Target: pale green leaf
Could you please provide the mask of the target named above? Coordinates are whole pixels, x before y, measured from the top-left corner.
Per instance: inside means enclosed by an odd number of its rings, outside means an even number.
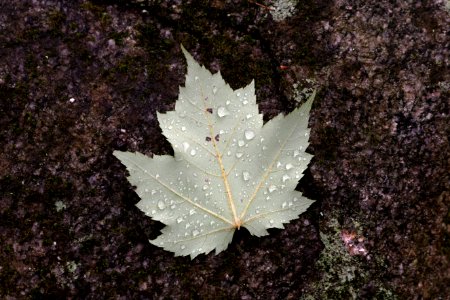
[[[218,253],[226,248],[231,241],[235,230],[245,226],[255,236],[267,235],[267,228],[283,228],[283,224],[297,218],[313,202],[294,189],[313,155],[304,152],[308,145],[308,119],[314,93],[304,105],[285,116],[279,115],[264,125],[257,107],[253,82],[241,89],[232,90],[219,73],[213,74],[195,62],[191,55],[183,49],[188,65],[185,87],[180,87],[179,98],[173,111],[157,115],[163,133],[174,148],[174,157],[165,155],[151,158],[139,153],[114,151],[114,155],[126,166],[130,174],[128,181],[137,187],[136,191],[141,200],[137,205],[145,214],[167,225],[160,236],[150,242],[178,255],[190,255],[192,259],[199,254],[214,250]]]

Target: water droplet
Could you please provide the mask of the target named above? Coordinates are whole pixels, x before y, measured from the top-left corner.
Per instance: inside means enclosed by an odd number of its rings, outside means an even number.
[[[196,213],[196,210],[195,209],[191,209],[189,212],[190,215],[192,215]]]
[[[237,94],[236,92],[236,96],[239,97],[241,97],[239,96],[241,95],[239,91]]]
[[[255,133],[251,130],[246,130],[244,133],[245,137],[247,140],[251,140],[255,137]]]
[[[184,220],[180,217],[179,218],[178,217],[176,221],[178,222],[176,223],[180,223]]]
[[[185,228],[186,229],[187,229],[192,225],[190,223],[186,223]]]
[[[182,143],[184,152],[188,152],[187,151],[190,146],[188,142],[184,142]]]
[[[236,155],[237,158],[241,158],[243,155],[243,153],[241,152],[237,152]]]
[[[221,106],[220,106],[217,111],[217,115],[221,118],[226,116],[230,114],[229,113],[228,111],[225,107]]]
[[[158,174],[156,174],[155,177],[157,179],[161,176]]]
[[[291,178],[290,177],[290,176],[286,174],[284,175],[283,175],[282,179],[283,183]]]
[[[180,248],[182,250],[183,250],[187,247],[185,245],[181,245]]]
[[[300,156],[300,152],[298,150],[294,150],[294,155],[293,153],[294,158],[298,156],[299,154]]]
[[[195,76],[194,79],[196,81],[200,78],[197,76]]]
[[[197,236],[200,232],[197,230],[193,230],[192,233],[193,237]]]
[[[181,131],[184,131],[182,132],[186,131],[186,127],[184,126],[182,126],[181,129]]]
[[[213,94],[216,94],[218,89],[217,89],[216,85],[215,87],[214,85],[212,90]]]
[[[164,202],[165,201],[160,200],[157,205],[159,209],[163,210],[166,206]]]
[[[269,220],[269,222],[272,226],[274,222],[274,220],[270,219],[272,220]]]
[[[283,202],[281,207],[284,209],[287,205],[287,203],[285,202]]]
[[[202,189],[205,190],[209,189],[208,188],[208,185],[205,184]]]
[[[281,162],[277,162],[277,163],[276,167],[279,168],[282,166]]]
[[[147,193],[150,191],[146,188],[145,191]]]
[[[269,193],[271,193],[275,191],[276,189],[277,191],[277,187],[274,185],[270,185],[268,188]]]
[[[190,155],[193,156],[197,155],[196,154],[196,150],[194,149],[193,149],[190,151]]]
[[[226,101],[226,105],[228,105],[232,102],[229,100],[228,100]]]
[[[241,147],[245,145],[245,142],[243,140],[239,140],[238,143],[239,147]]]
[[[287,164],[286,165],[286,170],[289,170],[293,168],[293,165],[289,163]]]
[[[248,119],[250,119],[252,116],[252,114],[247,114],[246,117]]]
[[[245,171],[241,174],[243,174],[243,178],[246,182],[247,181],[250,179],[250,173],[246,171]]]
[[[244,105],[248,104],[248,102],[249,101],[245,100],[243,102]]]

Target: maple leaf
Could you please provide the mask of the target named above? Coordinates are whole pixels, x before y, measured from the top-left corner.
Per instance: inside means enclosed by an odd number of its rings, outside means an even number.
[[[213,74],[198,64],[186,50],[182,48],[188,64],[185,87],[180,87],[179,97],[174,110],[163,114],[158,113],[158,119],[163,133],[174,148],[174,157],[167,155],[148,157],[140,153],[114,151],[114,155],[126,166],[130,174],[128,178],[129,182],[137,187],[136,191],[141,200],[137,205],[145,214],[167,225],[162,230],[162,234],[150,242],[178,255],[190,255],[192,259],[198,255],[215,250],[216,254],[226,249],[232,238],[235,230],[245,226],[251,234],[258,236],[268,235],[267,228],[284,228],[283,224],[295,219],[313,203],[294,188],[313,155],[304,152],[307,147],[309,134],[308,124],[309,112],[314,97],[314,93],[304,105],[285,116],[279,115],[263,125],[262,115],[258,113],[253,81],[244,88],[234,90],[222,79],[220,72]]]

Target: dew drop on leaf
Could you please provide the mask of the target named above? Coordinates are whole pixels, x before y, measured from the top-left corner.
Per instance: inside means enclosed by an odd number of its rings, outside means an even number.
[[[236,155],[237,158],[241,158],[243,155],[243,153],[241,152],[237,152]]]
[[[197,230],[193,230],[192,233],[193,237],[196,237],[200,232]]]
[[[287,163],[289,164],[286,164],[286,170],[289,170],[293,168],[293,165],[291,163]]]
[[[216,94],[218,89],[217,89],[216,85],[215,87],[214,85],[212,90],[213,94]]]
[[[270,185],[268,188],[269,193],[271,193],[277,190],[277,187],[274,185]]]
[[[290,176],[286,174],[284,175],[283,175],[282,179],[283,183],[290,179]]]
[[[245,171],[241,174],[243,174],[243,178],[246,182],[247,181],[250,179],[250,173],[247,171]]]
[[[194,149],[193,149],[190,151],[190,155],[193,156],[197,155],[196,154],[196,150]]]
[[[180,217],[179,218],[178,217],[176,221],[178,222],[176,223],[180,223],[184,220]]]
[[[252,140],[255,136],[255,135],[254,131],[250,130],[246,130],[244,134],[246,139],[248,140]]]
[[[165,201],[160,200],[157,205],[159,209],[163,210],[166,206],[164,202]]]
[[[229,113],[228,111],[225,107],[221,106],[220,106],[217,111],[217,115],[221,118],[226,116],[230,114]]]
[[[186,152],[187,152],[187,151],[190,146],[188,142],[184,142],[182,143],[183,147],[183,151]]]
[[[239,147],[241,147],[245,145],[245,142],[243,140],[239,140],[238,143]]]

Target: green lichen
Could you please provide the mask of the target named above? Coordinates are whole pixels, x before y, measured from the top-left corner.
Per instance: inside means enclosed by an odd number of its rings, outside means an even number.
[[[321,232],[320,235],[325,247],[315,265],[322,275],[321,279],[314,282],[309,288],[309,292],[302,297],[301,300],[324,299],[361,299],[361,291],[369,282],[376,285],[376,291],[371,299],[397,299],[395,295],[389,290],[384,287],[377,278],[370,273],[366,265],[367,259],[361,256],[352,256],[346,248],[341,238],[341,231],[339,223],[336,219],[331,219],[328,224],[330,232],[326,233]],[[354,222],[357,235],[361,234],[361,227],[358,222]]]

